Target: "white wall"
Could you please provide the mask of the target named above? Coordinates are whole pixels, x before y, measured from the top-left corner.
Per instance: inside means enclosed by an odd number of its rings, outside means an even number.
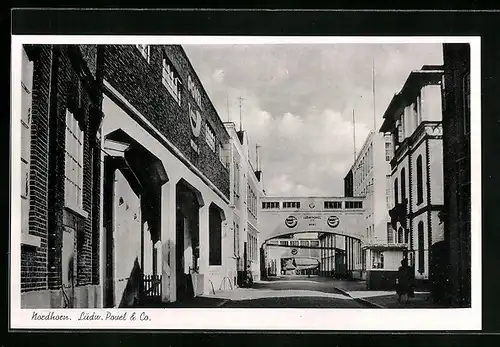
[[[442,118],[442,110],[441,89],[441,85],[428,85],[423,87],[421,91],[422,99],[422,120],[433,121],[440,121]]]
[[[121,172],[118,169],[115,173],[115,192],[113,202],[115,214],[113,223],[115,227],[113,236],[115,245],[114,243],[115,299],[115,304],[119,305],[136,260],[140,263],[141,251],[141,218],[140,199],[133,191],[129,184]],[[124,200],[120,206],[120,199]]]

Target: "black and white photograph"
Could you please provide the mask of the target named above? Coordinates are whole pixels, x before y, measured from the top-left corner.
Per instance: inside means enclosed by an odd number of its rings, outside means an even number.
[[[14,36],[12,47],[12,101],[11,320],[20,327],[127,328],[183,328],[185,323],[202,327],[245,328],[314,326],[326,330],[334,319],[336,329],[359,329],[342,316],[361,317],[367,328],[441,329],[456,320],[458,329],[478,328],[481,313],[480,184],[480,135],[479,38],[470,37],[285,37],[96,37]]]

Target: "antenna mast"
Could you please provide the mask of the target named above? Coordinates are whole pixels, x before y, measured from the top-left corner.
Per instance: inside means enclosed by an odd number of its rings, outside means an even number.
[[[256,145],[256,171],[259,171],[260,166],[259,159],[259,154],[258,150],[261,146],[260,147],[257,143]]]
[[[353,107],[352,114],[353,132],[353,147],[354,161],[356,161],[356,149],[355,132],[355,118],[354,109]]]
[[[229,100],[228,93],[226,93],[227,110],[227,117],[229,123],[230,121],[230,115]]]
[[[242,102],[243,98],[241,97],[239,97],[238,100],[239,100],[239,104],[240,118],[240,131],[242,131],[242,111],[241,113],[242,109]]]
[[[372,85],[373,103],[373,123],[374,131],[376,131],[376,108],[375,89],[375,67],[374,56],[372,56]]]

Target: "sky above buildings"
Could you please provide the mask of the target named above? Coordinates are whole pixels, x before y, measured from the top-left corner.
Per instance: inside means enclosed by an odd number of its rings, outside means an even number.
[[[427,64],[442,64],[442,50],[440,44],[413,43],[409,44],[297,44],[267,45],[183,45],[185,50],[216,109],[223,121],[234,121],[239,128],[239,97],[243,98],[241,105],[243,129],[248,132],[251,148],[250,153],[253,163],[255,159],[255,144],[260,145],[259,154],[264,180],[264,187],[268,195],[292,195],[343,196],[343,179],[353,163],[353,135],[352,116],[354,108],[355,121],[356,149],[360,149],[370,130],[378,130],[382,123],[382,116],[394,94],[399,92],[409,73]],[[372,60],[375,67],[375,113],[372,89]]]

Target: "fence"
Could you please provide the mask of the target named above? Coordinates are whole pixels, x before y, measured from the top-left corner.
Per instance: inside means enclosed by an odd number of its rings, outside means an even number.
[[[143,295],[148,298],[161,298],[162,288],[162,286],[161,275],[144,275],[143,278]]]

